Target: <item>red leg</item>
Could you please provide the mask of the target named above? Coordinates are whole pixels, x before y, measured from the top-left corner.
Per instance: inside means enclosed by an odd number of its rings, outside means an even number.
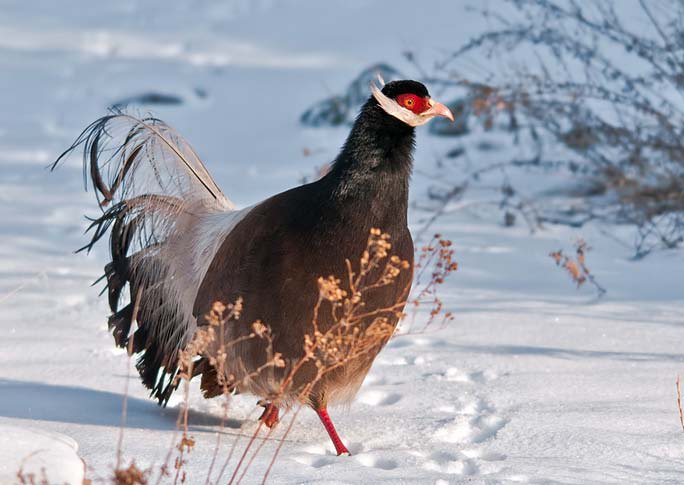
[[[340,438],[336,430],[328,413],[326,408],[321,408],[316,410],[319,417],[330,437],[335,447],[338,456],[343,454],[350,455],[350,453]]]
[[[264,423],[267,427],[272,428],[279,422],[279,412],[278,407],[271,403],[263,401],[260,401],[258,404],[264,407],[264,411],[259,419]]]

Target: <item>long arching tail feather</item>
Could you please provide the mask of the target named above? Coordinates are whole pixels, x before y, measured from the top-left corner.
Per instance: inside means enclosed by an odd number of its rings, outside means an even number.
[[[198,256],[204,251],[201,224],[206,217],[219,213],[232,213],[235,207],[222,193],[191,146],[171,128],[158,119],[150,117],[140,119],[121,112],[114,112],[90,124],[53,165],[53,169],[71,153],[83,147],[84,179],[90,178],[103,213],[90,224],[91,239],[81,250],[89,251],[109,231],[111,259],[102,278],[106,278],[109,304],[112,312],[108,324],[118,346],[127,347],[132,334],[132,351],[140,354],[136,365],[144,383],[161,404],[165,405],[176,386],[177,360],[180,352],[194,335],[197,318],[192,312],[196,292],[210,262]],[[138,326],[131,335],[134,320]]]

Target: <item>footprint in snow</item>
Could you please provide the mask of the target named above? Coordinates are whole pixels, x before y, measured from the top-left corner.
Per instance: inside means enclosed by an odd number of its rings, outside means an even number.
[[[294,460],[301,464],[310,466],[314,468],[321,468],[330,465],[344,463],[345,457],[340,457],[336,455],[332,446],[321,444],[315,444],[303,448],[302,450],[304,454],[294,457]],[[360,443],[347,443],[347,447],[352,455],[352,457],[363,452],[363,445]]]
[[[306,455],[298,456],[294,458],[296,462],[306,465],[310,466],[314,468],[321,468],[326,466],[331,465],[338,461],[336,456],[324,456]]]
[[[387,471],[395,469],[399,467],[399,463],[395,460],[382,456],[378,456],[371,452],[363,452],[363,446],[359,443],[351,443],[348,447],[352,456],[348,458],[336,456],[332,450],[323,445],[313,445],[302,449],[306,454],[294,457],[296,462],[315,468],[321,468],[330,465],[344,463],[344,459],[350,459],[355,461],[361,465],[370,468],[374,468]]]
[[[464,456],[458,454],[442,451],[436,451],[429,456],[423,467],[427,470],[434,471],[442,473],[458,475],[474,475],[480,472],[478,465],[472,460]]]
[[[506,456],[502,454],[493,452],[486,452],[479,448],[463,449],[462,454],[471,459],[479,459],[491,462],[502,461],[506,459]]]
[[[460,415],[454,420],[438,430],[435,434],[435,438],[442,442],[451,443],[459,443],[474,444],[481,443],[496,436],[497,432],[507,424],[507,420],[495,414],[471,415]]]
[[[424,465],[426,469],[453,474],[466,475],[495,473],[501,470],[500,462],[506,459],[505,455],[486,451],[478,446],[494,438],[499,431],[507,424],[508,420],[500,416],[492,405],[483,399],[469,399],[462,402],[459,410],[452,406],[443,411],[457,414],[455,418],[446,421],[444,425],[434,433],[434,438],[441,442],[458,444],[467,446],[456,453],[436,452],[429,456]]]
[[[423,466],[426,470],[435,471],[446,474],[463,475],[481,475],[499,472],[503,468],[497,463],[504,460],[506,456],[493,453],[487,453],[477,449],[466,449],[459,453],[455,453],[444,451],[436,451],[429,455]]]
[[[384,470],[392,470],[398,467],[398,463],[394,460],[375,456],[369,453],[365,453],[353,457],[361,464],[367,467],[371,467]]]
[[[475,383],[484,383],[496,379],[499,375],[495,372],[490,370],[470,372],[454,367],[450,367],[443,373],[439,374],[439,377],[452,382]]]
[[[324,443],[320,443],[307,446],[301,450],[310,455],[321,456],[330,456],[335,457],[337,456],[334,451],[334,449],[331,444],[326,442]],[[349,450],[352,455],[358,454],[362,452],[364,448],[362,443],[354,442],[346,443]]]

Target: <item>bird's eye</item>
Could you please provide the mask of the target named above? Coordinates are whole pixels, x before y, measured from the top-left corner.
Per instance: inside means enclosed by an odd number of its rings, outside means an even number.
[[[414,100],[411,98],[407,98],[404,103],[406,107],[410,108],[413,107],[414,103]]]

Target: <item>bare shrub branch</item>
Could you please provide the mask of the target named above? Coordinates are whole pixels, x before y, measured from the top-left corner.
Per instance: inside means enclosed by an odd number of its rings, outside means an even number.
[[[503,117],[516,137],[524,130],[539,143],[536,159],[539,166],[556,162],[551,154],[561,145],[566,154],[560,162],[572,174],[601,185],[595,194],[585,195],[585,203],[565,213],[540,210],[538,222],[582,224],[592,219],[631,224],[638,228],[635,246],[638,257],[654,249],[680,247],[684,241],[684,114],[681,105],[684,94],[684,4],[676,0],[653,2],[639,1],[641,23],[625,23],[617,4],[609,0],[568,1],[546,0],[507,0],[508,6],[519,14],[504,17],[486,8],[481,12],[500,26],[478,36],[437,64],[437,78],[466,88],[474,115],[488,130]],[[469,75],[467,58],[484,56],[490,60],[506,59],[508,63],[501,70]]]

